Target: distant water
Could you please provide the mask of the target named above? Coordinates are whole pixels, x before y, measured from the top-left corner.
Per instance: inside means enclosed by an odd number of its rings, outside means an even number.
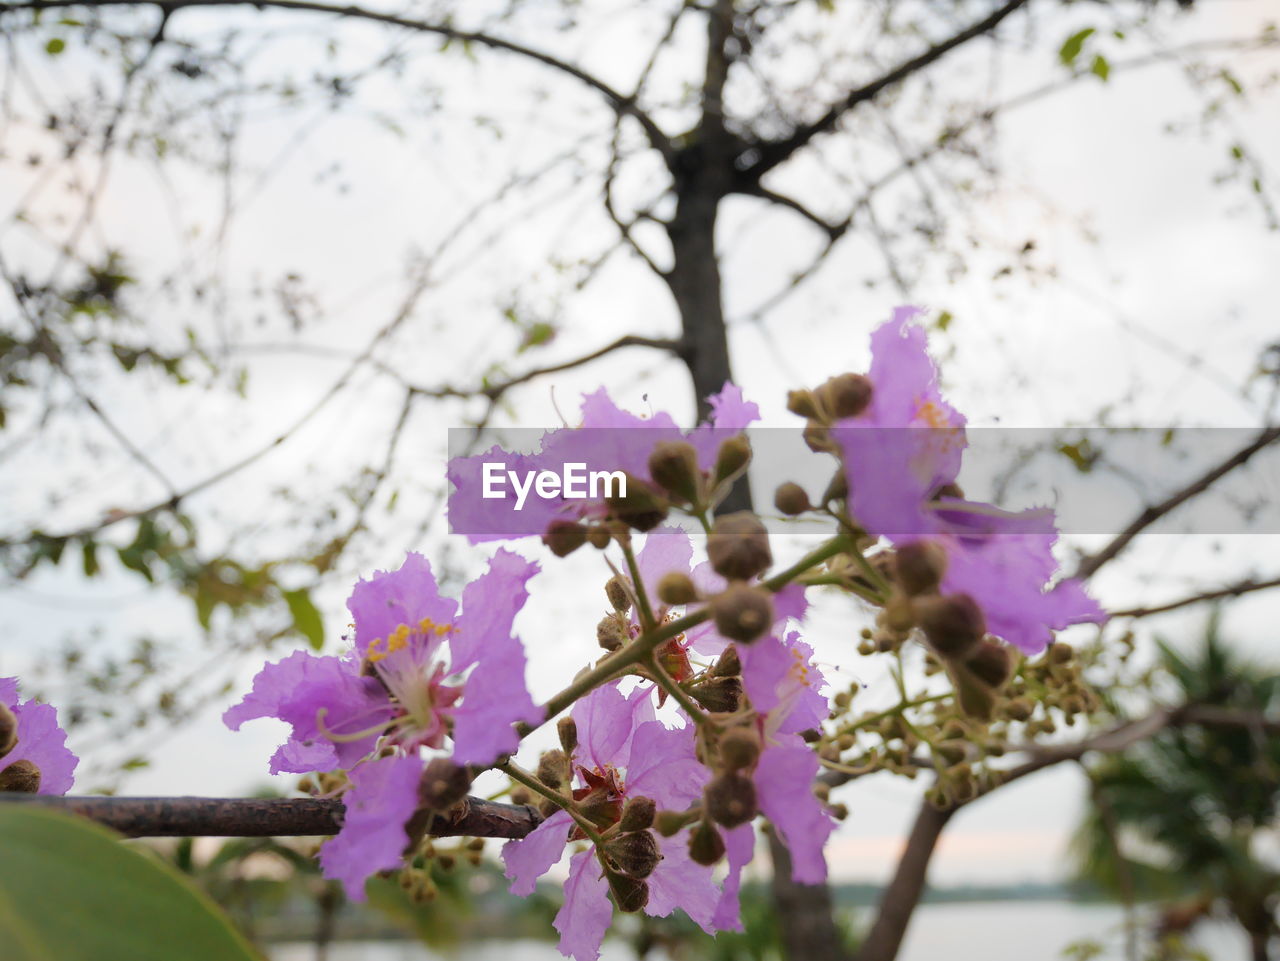
[[[1123,961],[1123,912],[1113,905],[1082,905],[1065,902],[989,902],[927,905],[918,910],[898,961],[1060,961],[1067,945],[1086,940],[1100,942],[1105,949],[1098,961]],[[327,961],[563,961],[553,943],[537,941],[482,941],[468,944],[455,954],[438,954],[412,942],[373,942],[333,945]],[[1247,942],[1235,926],[1212,921],[1199,927],[1192,941],[1215,961],[1248,961]],[[274,947],[271,961],[314,961],[314,948],[308,944],[285,944]],[[628,961],[635,957],[624,943],[606,941],[600,961]],[[661,955],[650,955],[651,961],[664,961]]]

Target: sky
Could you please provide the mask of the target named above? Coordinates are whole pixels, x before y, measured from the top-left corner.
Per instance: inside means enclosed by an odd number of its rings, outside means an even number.
[[[635,260],[615,254],[582,292],[565,292],[582,259],[609,237],[591,190],[573,182],[572,166],[599,162],[602,146],[574,139],[607,113],[587,94],[502,58],[432,58],[432,44],[404,44],[420,71],[372,85],[370,113],[407,118],[412,133],[402,138],[374,119],[316,109],[250,111],[239,150],[247,176],[221,249],[190,226],[215,220],[224,198],[213,179],[179,163],[162,182],[149,162],[122,159],[111,171],[93,244],[125,244],[150,273],[219,271],[228,280],[224,310],[152,293],[139,310],[170,324],[252,343],[250,403],[216,391],[156,392],[102,379],[115,414],[182,486],[264,442],[311,407],[342,366],[319,350],[355,351],[398,307],[410,249],[428,255],[461,224],[463,239],[434,262],[429,295],[381,357],[416,383],[464,383],[520,339],[498,308],[554,318],[559,334],[530,364],[572,357],[628,331],[671,336],[677,323],[666,294]],[[1229,160],[1221,133],[1167,132],[1197,113],[1183,75],[1167,64],[1081,84],[1010,113],[992,144],[1000,185],[967,201],[937,187],[965,230],[1005,245],[1034,237],[1036,274],[1000,279],[997,243],[987,243],[960,277],[938,256],[905,291],[862,281],[883,271],[876,246],[858,238],[835,251],[809,286],[760,322],[749,318],[816,246],[805,223],[739,198],[726,205],[720,236],[736,378],[760,404],[766,425],[787,425],[785,390],[867,365],[867,333],[905,298],[956,318],[933,342],[949,397],[977,425],[1048,427],[1095,424],[1245,426],[1258,423],[1258,394],[1240,390],[1263,345],[1277,334],[1280,240],[1243,189],[1213,184]],[[140,632],[192,637],[191,661],[204,656],[185,601],[154,594],[119,572],[87,585],[66,564],[0,592],[0,674],[23,673],[67,636],[101,627],[105,647]],[[1081,773],[1065,766],[1005,790],[958,816],[944,838],[930,875],[936,883],[1057,879],[1082,799]],[[396,390],[366,377],[237,481],[199,501],[213,531],[235,532],[280,506],[272,489],[292,484],[299,500],[327,500],[346,469],[382,444],[396,415]],[[246,660],[235,688],[192,723],[153,742],[151,766],[128,777],[121,789],[134,794],[235,794],[268,782],[264,767],[282,728],[264,720],[232,735],[217,719],[247,686],[256,665]],[[69,526],[112,505],[146,503],[157,491],[109,454],[89,459],[71,434],[12,456],[0,477],[4,530],[36,511]],[[1096,582],[1102,601],[1129,607],[1262,570],[1276,553],[1276,535],[1170,535],[1152,536]],[[350,577],[395,565],[408,547],[438,551],[474,571],[489,551],[467,549],[436,527],[423,536],[409,519],[428,510],[442,478],[446,432],[475,410],[455,403],[412,418],[396,476],[409,507],[379,526],[349,559]],[[590,658],[603,601],[581,587],[608,577],[592,555],[546,562],[518,625],[530,648],[529,687],[540,698],[562,687],[564,666]],[[552,427],[575,414],[577,395],[605,383],[622,406],[691,415],[693,399],[682,371],[631,351],[514,391],[500,422]],[[878,880],[891,869],[915,810],[920,786],[876,775],[841,794],[852,813],[831,845],[834,876]],[[603,17],[576,41],[542,33],[586,65],[621,83],[642,63],[654,24]],[[46,266],[52,257],[12,215],[25,206],[52,215],[74,201],[53,188],[27,195],[36,174],[9,163],[0,179],[0,249],[8,259]],[[838,599],[820,599],[805,627],[823,661],[882,698],[886,679],[847,656],[867,614]],[[304,272],[320,306],[299,335],[316,353],[270,351],[291,334],[276,321],[257,325],[254,291],[290,269]],[[1206,7],[1174,29],[1176,40],[1248,35],[1266,19],[1267,3],[1234,0]],[[997,79],[1001,100],[1062,76],[1049,41],[1010,48]],[[827,169],[849,160],[835,141],[820,147],[823,161],[780,176],[777,185],[834,214],[844,197]],[[1252,653],[1272,654],[1280,600],[1258,595],[1231,607],[1227,632]],[[1225,107],[1231,123],[1267,163],[1280,162],[1275,94]],[[275,28],[276,65],[311,65],[320,26],[236,14]],[[527,171],[562,155],[571,158],[544,184],[478,210],[514,167]],[[74,48],[59,65],[32,64],[60,91],[83,88],[94,65]],[[345,584],[331,583],[319,596],[332,638],[345,620]],[[1142,630],[1193,638],[1204,612],[1158,618]],[[807,76],[804,62],[784,67],[818,91],[867,65],[842,61],[832,76]],[[652,175],[641,161],[627,167],[624,197],[638,204]],[[376,32],[349,29],[351,60],[382,50]],[[43,143],[37,129],[8,128],[13,158]],[[1080,9],[1052,22],[1053,37],[1089,25]],[[977,56],[956,66],[958,83],[986,82]],[[698,37],[679,33],[672,57],[687,62]],[[1256,57],[1231,67],[1254,78],[1275,61]],[[50,478],[77,491],[49,509]],[[1118,64],[1130,48],[1105,36],[1096,40]],[[272,535],[250,530],[248,543],[269,551]],[[782,536],[774,544],[780,559],[801,549]],[[192,31],[217,22],[206,13],[190,14]],[[510,95],[545,84],[546,98]],[[435,112],[431,90],[450,106]],[[35,679],[56,692],[56,676]]]

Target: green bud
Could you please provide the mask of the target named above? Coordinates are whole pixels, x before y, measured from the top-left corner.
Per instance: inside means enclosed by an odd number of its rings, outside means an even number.
[[[985,618],[977,604],[967,594],[952,594],[944,597],[932,596],[917,598],[914,605],[917,620],[934,650],[943,657],[953,659],[963,659],[974,650],[986,632]]]
[[[753,726],[749,727],[738,726],[727,731],[720,737],[718,744],[721,759],[727,769],[736,771],[748,768],[754,765],[760,756],[762,746],[760,736]]]
[[[787,408],[789,412],[805,418],[813,418],[818,416],[818,408],[813,393],[807,390],[790,390],[787,395]]]
[[[564,520],[552,520],[542,538],[542,542],[558,557],[565,557],[572,553],[582,546],[587,541],[587,528],[580,523]]]
[[[657,812],[654,823],[655,830],[664,837],[672,837],[687,825],[690,819],[689,815],[683,812],[665,810]]]
[[[648,465],[653,481],[670,495],[675,502],[686,504],[696,503],[699,499],[702,477],[695,448],[686,441],[660,441],[655,447],[648,460]]]
[[[774,503],[779,512],[787,516],[795,516],[810,510],[812,506],[803,487],[793,482],[785,482],[776,489]]]
[[[752,452],[750,442],[745,435],[740,434],[723,441],[718,451],[713,474],[713,483],[717,486],[725,483],[739,476],[746,468],[751,460]]]
[[[710,600],[710,609],[718,632],[723,636],[732,640],[747,642],[754,640],[768,631],[774,621],[774,612],[771,598],[766,591],[749,586],[743,582],[730,583],[726,590]]]
[[[616,870],[623,874],[636,879],[643,879],[649,876],[662,858],[653,834],[648,829],[634,832],[624,833],[605,842],[602,852]]]
[[[22,759],[13,762],[7,767],[0,771],[0,793],[24,793],[33,794],[38,792],[41,782],[41,773],[37,766],[28,760]]]
[[[605,592],[611,606],[617,613],[624,614],[628,612],[632,606],[630,593],[628,586],[620,575],[615,575],[605,584]]]
[[[936,592],[947,567],[947,556],[944,549],[932,541],[915,541],[901,546],[895,552],[893,560],[893,576],[907,595],[914,596]]]
[[[717,517],[707,540],[706,549],[712,568],[721,575],[732,580],[749,580],[768,568],[773,562],[767,531],[758,517],[750,511],[741,511]]]
[[[666,517],[669,511],[668,502],[653,487],[637,477],[626,474],[626,496],[613,495],[605,500],[614,517],[637,531],[646,532],[658,526]]]
[[[704,790],[704,802],[706,811],[712,820],[726,827],[732,828],[748,822],[754,818],[758,810],[756,792],[753,782],[749,777],[737,772],[723,772],[712,779]]]
[[[715,865],[725,855],[725,843],[720,833],[710,821],[703,819],[690,835],[689,846],[689,853],[692,860],[696,863],[706,866]]]
[[[578,733],[576,723],[573,717],[567,716],[559,719],[557,723],[557,734],[565,756],[572,756],[578,744]]]
[[[625,833],[639,831],[645,831],[653,825],[656,815],[656,804],[651,798],[639,796],[630,799],[625,804],[619,824],[619,831]]]
[[[682,572],[670,571],[659,580],[656,590],[659,599],[664,603],[671,605],[685,605],[698,599],[697,591],[690,577]]]

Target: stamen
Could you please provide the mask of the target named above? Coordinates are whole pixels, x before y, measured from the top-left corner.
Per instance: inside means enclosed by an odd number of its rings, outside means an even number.
[[[389,729],[405,723],[407,719],[406,715],[391,719],[357,732],[347,733],[336,732],[326,726],[325,719],[328,713],[328,708],[324,707],[317,710],[316,719],[316,728],[327,739],[335,743],[349,743],[361,740],[373,735],[383,733]]]

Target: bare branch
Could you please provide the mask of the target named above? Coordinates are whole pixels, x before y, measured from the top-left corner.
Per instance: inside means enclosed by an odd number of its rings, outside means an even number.
[[[799,126],[788,137],[764,143],[755,148],[757,157],[742,173],[743,177],[758,179],[765,173],[785,161],[819,135],[832,132],[844,114],[861,104],[873,99],[883,91],[931,65],[953,50],[976,38],[991,32],[1006,18],[1027,4],[1030,0],[1009,0],[985,18],[885,73],[875,80],[853,90],[828,108],[820,118],[810,123]]]
[[[1126,617],[1139,618],[1160,614],[1196,604],[1241,596],[1248,593],[1280,587],[1280,577],[1267,580],[1246,579],[1224,587],[1192,595],[1162,604],[1110,612],[1112,618]]]
[[[1127,547],[1130,542],[1148,527],[1183,504],[1206,491],[1223,476],[1248,462],[1254,455],[1280,438],[1280,427],[1271,427],[1262,431],[1255,440],[1165,500],[1142,511],[1134,521],[1097,553],[1082,558],[1073,575],[1077,578],[1088,578]]]

